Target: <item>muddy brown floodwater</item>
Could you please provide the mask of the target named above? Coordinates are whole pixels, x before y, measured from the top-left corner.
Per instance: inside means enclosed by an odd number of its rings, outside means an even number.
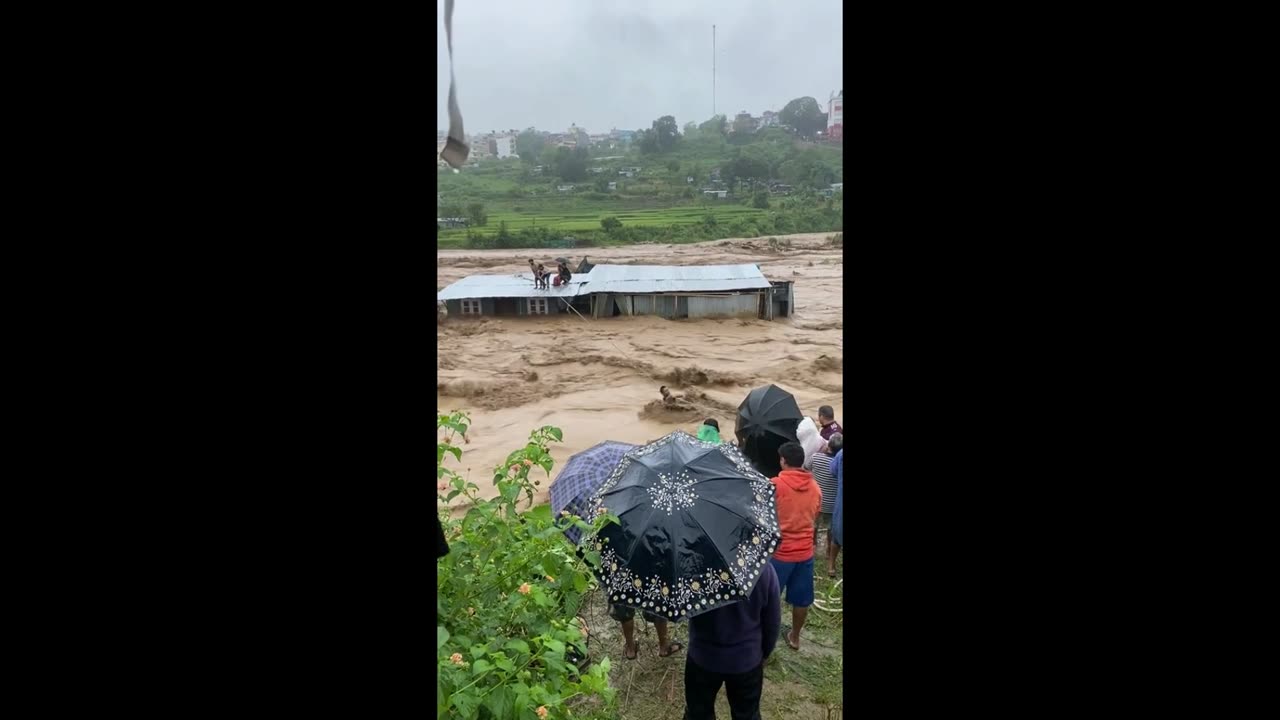
[[[546,502],[550,481],[571,455],[607,439],[641,444],[680,428],[693,433],[705,417],[717,418],[724,438],[732,437],[736,409],[751,388],[774,383],[795,395],[804,413],[816,416],[819,405],[832,405],[840,422],[846,425],[843,404],[842,248],[829,244],[832,233],[779,236],[772,245],[767,238],[723,240],[697,244],[632,246],[570,250],[438,250],[438,289],[469,275],[527,272],[529,256],[552,265],[552,258],[564,254],[575,268],[585,252],[591,263],[658,265],[757,263],[769,280],[794,280],[796,309],[791,318],[768,321],[752,319],[669,320],[646,316],[585,320],[576,316],[451,319],[437,330],[437,410],[468,410],[473,422],[460,466],[486,497],[497,495],[491,481],[493,468],[526,442],[529,432],[546,424],[562,428],[565,442],[554,445],[552,478],[544,478],[534,502]],[[666,385],[696,409],[672,413],[661,407],[659,386]]]

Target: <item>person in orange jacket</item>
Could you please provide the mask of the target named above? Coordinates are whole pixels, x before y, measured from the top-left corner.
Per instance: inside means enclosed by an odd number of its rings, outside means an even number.
[[[792,605],[793,624],[786,636],[787,643],[793,650],[800,650],[800,634],[814,599],[814,531],[816,517],[821,507],[822,492],[811,473],[803,469],[805,450],[798,442],[786,442],[778,450],[782,470],[778,476],[771,479],[776,489],[776,505],[782,540],[770,561],[778,577],[780,587],[784,589],[786,601]]]

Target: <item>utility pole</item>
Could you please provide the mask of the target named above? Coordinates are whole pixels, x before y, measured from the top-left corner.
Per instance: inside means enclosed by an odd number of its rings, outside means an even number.
[[[715,29],[716,27],[713,23],[713,118],[716,113],[716,52]]]

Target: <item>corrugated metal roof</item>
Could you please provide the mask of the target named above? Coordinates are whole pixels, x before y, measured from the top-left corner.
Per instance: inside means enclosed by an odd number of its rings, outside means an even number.
[[[475,275],[466,277],[448,286],[438,293],[437,300],[452,300],[482,298],[517,298],[546,297],[565,298],[585,294],[584,284],[591,274],[574,274],[567,286],[559,287],[552,285],[547,289],[535,289],[531,272],[505,275]]]
[[[531,273],[503,275],[474,275],[455,282],[438,293],[438,300],[486,298],[573,297],[601,292],[631,294],[671,292],[722,292],[740,290],[768,289],[772,286],[755,264],[680,266],[654,265],[594,265],[590,272],[574,274],[567,287],[552,287],[548,290],[534,289]]]
[[[727,265],[670,266],[662,265],[599,265],[593,266],[586,292],[633,293],[676,292],[710,292],[762,289],[772,287],[755,264]]]

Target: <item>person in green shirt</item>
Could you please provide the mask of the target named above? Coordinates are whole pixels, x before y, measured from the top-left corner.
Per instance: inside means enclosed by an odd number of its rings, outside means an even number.
[[[697,438],[705,442],[720,444],[722,441],[719,434],[719,426],[717,421],[712,418],[707,418],[697,431]]]

